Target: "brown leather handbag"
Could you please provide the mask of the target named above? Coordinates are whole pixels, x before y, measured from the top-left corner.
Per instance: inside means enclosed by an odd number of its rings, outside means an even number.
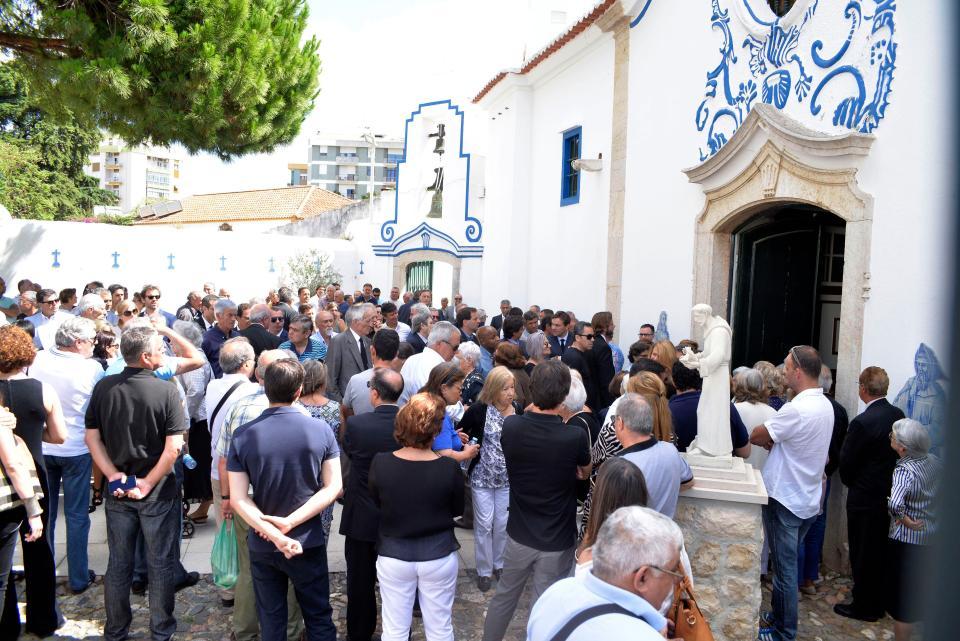
[[[688,577],[685,575],[682,581],[675,586],[673,603],[668,614],[668,619],[674,623],[672,638],[681,639],[685,641],[714,641],[714,637],[707,622],[700,609],[693,594]]]

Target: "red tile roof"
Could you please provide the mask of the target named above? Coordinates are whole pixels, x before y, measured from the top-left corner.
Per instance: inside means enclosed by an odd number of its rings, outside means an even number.
[[[604,0],[590,12],[533,57],[524,62],[520,69],[515,72],[502,71],[489,81],[473,99],[472,103],[477,103],[511,72],[520,75],[527,74],[550,56],[585,31],[597,21],[617,0]]]

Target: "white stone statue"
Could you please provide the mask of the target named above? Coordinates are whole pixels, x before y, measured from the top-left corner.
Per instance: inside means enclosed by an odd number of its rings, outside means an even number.
[[[732,336],[731,328],[723,318],[713,315],[712,308],[706,304],[696,304],[692,311],[694,324],[703,328],[702,352],[696,353],[688,346],[679,360],[688,368],[698,370],[702,380],[702,390],[697,410],[697,436],[688,449],[688,453],[717,457],[731,457],[733,448],[730,430],[730,367]]]

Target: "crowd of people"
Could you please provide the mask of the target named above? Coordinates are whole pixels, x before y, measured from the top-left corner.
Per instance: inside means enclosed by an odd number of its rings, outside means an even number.
[[[287,286],[239,304],[208,282],[171,313],[161,306],[161,288],[90,282],[82,289],[51,290],[23,279],[14,298],[0,279],[0,453],[9,499],[0,505],[0,638],[15,639],[21,630],[12,562],[17,539],[21,540],[26,590],[26,631],[47,637],[64,622],[56,600],[54,537],[62,491],[69,591],[82,594],[98,579],[87,563],[90,512],[105,509],[110,560],[103,578],[107,641],[125,639],[132,621],[130,594],[148,594],[152,639],[170,639],[176,630],[174,594],[199,580],[179,562],[181,537],[210,518],[231,521],[238,548],[237,584],[219,594],[238,641],[334,640],[326,547],[338,501],[347,573],[346,639],[374,640],[379,617],[383,640],[405,641],[416,612],[430,641],[453,639],[452,612],[459,570],[456,526],[474,529],[478,590],[495,590],[485,615],[483,641],[502,640],[528,581],[533,585],[528,639],[672,638],[668,613],[678,584],[695,581],[674,516],[681,493],[698,482],[682,454],[696,438],[701,376],[678,360],[686,349],[698,352],[695,340],[675,344],[647,323],[625,352],[614,341],[616,325],[608,310],[581,321],[572,311],[515,307],[506,299],[492,318],[457,295],[434,306],[431,291],[383,293],[369,284],[349,295],[335,283],[295,291]],[[934,504],[941,468],[925,428],[885,400],[890,382],[883,368],[868,366],[858,379],[865,410],[851,421],[831,395],[832,375],[812,346],[792,347],[779,364],[763,361],[732,371],[731,452],[761,470],[770,500],[763,508],[765,539],[761,571],[772,578],[771,611],[760,613],[760,639],[790,640],[797,636],[799,592],[816,593],[831,477],[836,470],[847,489],[847,508],[854,601],[834,607],[838,615],[869,621],[891,614],[897,641],[907,640],[918,617],[917,577],[938,528]]]

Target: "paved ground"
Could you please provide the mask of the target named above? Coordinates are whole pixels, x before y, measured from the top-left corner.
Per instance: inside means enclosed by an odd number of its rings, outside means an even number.
[[[221,607],[217,591],[210,578],[209,552],[216,529],[211,521],[207,524],[198,526],[194,539],[184,542],[182,553],[183,561],[188,570],[197,570],[205,575],[200,584],[177,594],[176,614],[180,639],[227,641],[230,629],[230,610]],[[831,574],[824,577],[817,596],[802,596],[800,606],[800,639],[807,641],[886,641],[892,639],[892,621],[888,618],[872,625],[839,617],[832,612],[832,604],[848,600],[851,582],[848,577]],[[461,641],[480,640],[485,609],[494,592],[480,593],[475,584],[472,532],[458,529],[457,536],[461,543],[461,572],[454,611],[455,637]],[[60,605],[68,622],[53,639],[59,641],[100,639],[103,622],[103,601],[102,580],[98,578],[95,585],[83,595],[73,596],[60,587]],[[329,548],[331,575],[331,598],[338,630],[345,631],[345,585],[342,537],[333,536]],[[94,514],[90,543],[91,567],[100,576],[105,569],[107,558],[102,509]],[[131,632],[142,638],[149,638],[147,597],[131,596],[135,624]],[[522,600],[506,638],[510,641],[523,639],[529,604],[529,593]],[[58,528],[58,573],[64,575],[66,571],[62,531]],[[415,618],[413,638],[419,640],[425,639],[420,620]],[[769,603],[769,592],[764,585],[764,600]],[[33,641],[36,637],[28,635],[21,638]],[[338,527],[335,519],[333,532]]]

